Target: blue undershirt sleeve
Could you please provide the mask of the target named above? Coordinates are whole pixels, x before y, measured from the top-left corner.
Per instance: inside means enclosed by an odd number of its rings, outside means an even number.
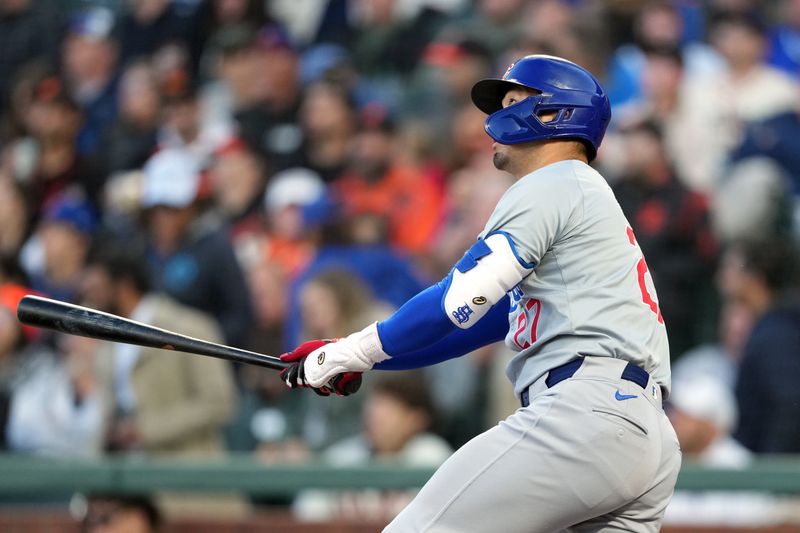
[[[503,339],[508,331],[508,313],[510,304],[507,295],[499,302],[480,320],[468,329],[461,329],[455,326],[446,315],[442,303],[449,284],[449,277],[423,291],[407,302],[387,320],[378,323],[378,332],[384,351],[392,358],[374,366],[378,369],[397,370],[414,368],[431,365],[462,355],[480,347]]]

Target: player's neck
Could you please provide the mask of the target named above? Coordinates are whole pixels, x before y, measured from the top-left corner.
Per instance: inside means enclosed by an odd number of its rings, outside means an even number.
[[[588,160],[581,154],[573,150],[566,149],[562,146],[544,144],[531,150],[527,155],[520,163],[518,171],[511,174],[518,180],[527,175],[549,165],[563,161],[576,160],[588,164]]]

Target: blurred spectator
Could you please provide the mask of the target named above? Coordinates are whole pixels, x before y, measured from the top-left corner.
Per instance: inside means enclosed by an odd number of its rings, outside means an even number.
[[[119,22],[120,59],[124,65],[134,59],[151,55],[157,50],[166,44],[174,42],[185,44],[189,42],[192,21],[191,12],[187,12],[179,7],[179,3],[168,0],[136,0],[128,2],[128,11]]]
[[[490,76],[492,69],[492,58],[490,50],[479,42],[464,38],[453,42],[441,41],[432,43],[427,47],[424,58],[427,64],[442,68],[443,84],[447,97],[457,106],[470,102],[470,92],[474,81]]]
[[[261,73],[262,51],[256,44],[256,31],[250,24],[239,24],[221,30],[216,38],[220,56],[214,66],[215,79],[205,84],[203,91],[203,97],[206,103],[204,111],[207,121],[221,124],[234,123],[237,112],[257,107],[265,100],[269,80]]]
[[[226,429],[226,438],[229,449],[239,451],[254,451],[258,446],[261,457],[266,461],[298,462],[309,458],[309,448],[301,441],[304,405],[304,396],[288,394],[289,390],[276,374],[251,365],[244,365],[240,370],[241,405],[236,417]],[[284,351],[283,333],[289,283],[286,274],[280,266],[266,259],[261,254],[249,259],[246,272],[253,314],[253,319],[244,348],[261,353],[278,354]]]
[[[248,294],[242,271],[229,241],[225,227],[219,223],[213,213],[203,210],[202,204],[208,197],[208,190],[195,159],[184,151],[171,149],[158,152],[145,165],[141,204],[145,211],[148,242],[147,254],[155,287],[165,292],[180,302],[210,314],[218,321],[228,344],[240,345],[246,337],[251,318]]]
[[[756,9],[739,11],[725,8],[713,13],[710,22],[709,41],[725,61],[730,75],[737,79],[741,80],[752,74],[763,76],[767,74],[772,75],[765,80],[770,81],[776,80],[781,83],[786,83],[780,76],[774,76],[775,72],[765,64],[765,42],[766,22]],[[770,105],[767,101],[760,105]]]
[[[707,204],[703,197],[686,189],[676,177],[669,163],[659,128],[650,121],[626,127],[622,134],[622,142],[628,152],[624,174],[614,188],[615,195],[632,227],[638,243],[648,261],[649,269],[654,282],[659,289],[659,306],[669,330],[670,351],[679,354],[703,340],[704,328],[711,298],[710,278],[714,268],[716,248],[709,225]]]
[[[21,186],[6,178],[0,173],[0,257],[7,258],[16,258],[23,244],[29,235],[31,219],[28,206]]]
[[[259,233],[262,229],[261,208],[266,179],[262,161],[242,142],[235,138],[217,151],[209,171],[210,180],[217,209],[230,228],[232,244],[237,248],[240,240],[252,233]]]
[[[24,189],[33,216],[38,215],[43,207],[69,188],[81,189],[95,205],[104,177],[87,157],[77,152],[77,137],[81,127],[82,115],[79,106],[68,94],[61,79],[52,75],[46,75],[35,80],[30,86],[31,93],[24,119],[27,137],[20,138],[8,146],[5,152],[10,174]]]
[[[577,20],[587,13],[587,6],[577,2],[571,2],[563,0],[541,0],[533,3],[528,2],[522,12],[524,39],[529,39],[543,43],[547,43],[556,48],[561,48],[560,42],[575,28]]]
[[[800,394],[795,384],[800,377],[800,306],[796,297],[790,290],[797,286],[797,257],[791,243],[778,239],[745,243],[733,246],[726,252],[724,276],[721,280],[723,294],[740,302],[752,312],[755,320],[751,335],[745,346],[736,387],[736,393],[740,414],[739,425],[734,437],[754,453],[800,453],[800,427],[797,423],[800,412]]]
[[[690,377],[683,381],[676,380],[670,395],[669,416],[677,435],[685,459],[710,466],[741,468],[751,460],[751,453],[731,437],[731,431],[736,427],[738,415],[736,401],[731,391],[713,376]]]
[[[788,187],[795,200],[800,196],[800,90],[795,105],[790,109],[748,124],[745,128],[740,142],[731,155],[731,159],[735,163],[745,159],[756,157],[767,157],[780,167],[788,179]]]
[[[439,39],[427,45],[422,58],[422,63],[412,80],[411,90],[404,102],[404,111],[425,120],[426,124],[435,131],[437,138],[449,138],[453,124],[457,119],[458,112],[466,108],[474,108],[470,99],[470,92],[475,80],[490,77],[494,70],[493,59],[488,48],[480,42],[470,38],[459,37],[451,39]],[[478,119],[476,123],[481,124],[483,119]],[[486,138],[481,128],[482,136]]]
[[[462,20],[458,20],[447,25],[441,33],[446,34],[450,32],[462,34],[483,44],[490,50],[493,56],[497,57],[504,53],[517,41],[523,36],[525,31],[524,20],[522,16],[526,2],[522,0],[478,0],[469,16]]]
[[[800,2],[793,0],[782,0],[778,2],[779,8],[778,25],[772,28],[770,32],[770,42],[768,58],[769,63],[796,78],[800,77]]]
[[[715,379],[732,393],[735,387],[746,341],[749,338],[753,323],[753,314],[742,302],[726,299],[722,302],[718,328],[718,340],[713,343],[702,344],[682,354],[676,354],[677,358],[672,367],[672,373],[673,381],[678,382],[687,381],[695,377],[706,377]],[[726,265],[722,268],[730,268],[732,265]],[[721,274],[722,278],[728,274]]]
[[[505,191],[512,183],[512,178],[507,173],[497,170],[485,154],[479,153],[468,161],[464,167],[450,175],[446,191],[444,220],[430,253],[436,258],[439,268],[435,275],[444,275],[463,255],[465,251],[474,244],[477,236],[483,229],[497,202]]]
[[[54,298],[65,301],[75,301],[78,283],[90,247],[97,223],[96,214],[90,204],[78,196],[64,196],[54,200],[48,205],[36,233],[26,244],[23,259],[29,259],[22,264],[26,269],[33,289]]]
[[[342,337],[354,327],[361,328],[370,323],[388,317],[391,313],[391,307],[377,302],[362,283],[351,274],[345,271],[330,270],[320,274],[307,282],[302,288],[300,296],[301,312],[303,322],[302,339],[332,339]]]
[[[627,125],[634,124],[647,120],[654,122],[662,131],[664,144],[668,160],[682,181],[687,181],[683,177],[694,163],[692,158],[696,147],[691,144],[692,136],[687,133],[682,111],[685,102],[687,82],[693,78],[686,73],[680,49],[673,47],[655,47],[642,51],[641,63],[637,67],[637,75],[640,79],[641,97],[614,109],[615,120],[600,153],[600,163],[607,171],[610,181],[625,170],[628,149],[617,134],[617,128],[624,129]]]
[[[330,0],[298,2],[294,0],[272,0],[267,6],[270,16],[285,26],[295,42],[304,47],[316,43],[345,43],[350,35],[351,31],[350,23],[354,3],[346,0]],[[416,5],[421,2],[411,2]]]
[[[731,431],[736,425],[737,412],[736,403],[731,391],[712,376],[691,376],[684,381],[674,380],[667,411],[680,443],[684,461],[714,468],[737,469],[745,468],[753,458],[751,453],[731,437]],[[753,491],[733,492],[716,491],[688,492],[677,490],[673,496],[666,510],[664,521],[668,524],[696,527],[706,525],[738,527],[780,524],[787,514],[774,496]]]
[[[612,105],[618,107],[634,104],[643,97],[642,76],[645,71],[646,54],[651,50],[673,49],[677,51],[688,75],[693,77],[718,73],[725,68],[722,58],[704,42],[684,42],[684,21],[676,3],[667,1],[652,1],[645,3],[635,16],[632,26],[634,41],[618,48],[611,59],[607,88]]]
[[[254,317],[248,341],[245,346],[254,351],[261,353],[282,353],[284,348],[283,336],[284,323],[286,318],[289,282],[286,274],[280,266],[269,261],[265,260],[251,264],[247,271],[247,277]]]
[[[285,339],[285,346],[290,349],[302,342],[299,316],[300,300],[300,290],[308,280],[325,271],[337,269],[351,272],[367,286],[373,294],[381,296],[382,300],[394,307],[399,307],[426,286],[420,274],[410,260],[383,244],[360,245],[354,240],[353,219],[343,218],[326,225],[322,232],[321,243],[316,254],[305,270],[297,276],[291,287],[289,295]]]
[[[299,62],[299,54],[290,41],[283,28],[275,24],[270,24],[258,30],[250,45],[253,49],[247,53],[256,53],[255,60],[258,76],[264,83],[260,101],[250,102],[249,107],[239,107],[236,111],[235,117],[241,137],[254,149],[264,156],[270,170],[275,172],[292,167],[305,165],[303,132],[299,124],[299,110],[303,98],[300,81]]]
[[[595,74],[600,79],[606,79],[608,60],[611,50],[610,36],[606,24],[607,15],[604,11],[610,4],[606,2],[572,2],[564,0],[546,0],[535,2],[525,2],[525,8],[522,12],[520,22],[523,32],[523,37],[515,41],[512,46],[503,52],[499,64],[502,69],[494,74],[501,74],[512,60],[521,56],[534,53],[555,55],[576,62]]]
[[[262,246],[262,255],[265,260],[280,267],[287,279],[294,279],[306,268],[313,257],[318,243],[318,232],[314,229],[326,220],[329,208],[326,188],[319,175],[309,169],[293,168],[275,174],[271,179],[264,196],[264,208],[267,220],[267,234]]]
[[[156,134],[161,120],[161,98],[154,70],[147,62],[133,62],[124,70],[119,85],[119,117],[103,137],[99,156],[104,160],[103,171],[108,175],[117,172],[141,168],[153,152],[157,142]]]
[[[385,218],[388,223],[389,241],[393,246],[412,254],[420,254],[427,251],[439,226],[442,203],[441,191],[431,176],[398,160],[395,148],[397,138],[395,125],[384,109],[376,108],[367,108],[362,113],[361,129],[353,140],[353,148],[349,168],[333,186],[333,190],[346,213],[357,215],[368,214]]]
[[[215,153],[231,140],[232,136],[231,124],[222,122],[204,122],[201,99],[196,87],[187,77],[187,73],[179,69],[173,73],[175,77],[170,77],[162,82],[163,114],[162,125],[157,134],[159,148],[178,150],[191,155],[201,168],[209,165]],[[169,54],[169,50],[164,50]]]
[[[426,45],[433,39],[446,21],[444,10],[435,2],[404,2],[400,0],[360,0],[352,4],[353,33],[350,45],[357,68],[374,83],[374,89],[380,92],[386,91],[384,97],[376,94],[376,101],[386,103],[385,97],[393,98],[400,76],[409,74],[416,66]]]
[[[493,172],[485,162],[491,152],[492,139],[486,135],[484,124],[485,116],[480,113],[474,105],[465,105],[455,111],[452,123],[446,137],[451,141],[451,149],[447,161],[448,167],[456,171],[473,167],[486,167],[487,171]]]
[[[744,123],[763,119],[794,108],[797,101],[798,84],[784,73],[765,63],[766,44],[765,27],[759,19],[749,15],[723,14],[714,21],[711,28],[710,41],[726,61],[727,70],[721,74],[697,77],[688,85],[680,112],[687,145],[694,148],[681,155],[684,159],[681,164],[686,182],[691,188],[706,191],[714,187],[721,177],[723,166],[730,152],[738,142]]]
[[[177,353],[166,354],[158,349],[121,344],[105,344],[98,348],[98,379],[105,398],[105,407],[109,422],[107,446],[110,450],[128,452],[140,450],[149,454],[182,455],[190,454],[217,455],[223,452],[221,428],[232,414],[236,403],[235,387],[229,363],[217,359]],[[221,338],[218,326],[207,316],[179,304],[165,295],[151,292],[146,268],[142,260],[130,251],[108,251],[93,258],[90,268],[96,271],[92,281],[103,285],[86,287],[97,302],[104,293],[106,302],[102,309],[122,316],[195,337],[220,342]]]
[[[341,45],[330,43],[321,43],[305,50],[301,58],[301,65],[300,74],[303,85],[307,86],[319,81],[328,81],[345,87],[350,91],[356,93],[356,101],[360,104],[370,101],[368,95],[359,95],[359,87],[360,75],[352,61],[350,50]],[[364,97],[363,101],[357,97]]]
[[[761,156],[741,159],[730,165],[724,178],[713,191],[711,212],[713,229],[719,241],[724,244],[744,240],[759,239],[766,235],[790,235],[792,228],[792,210],[796,203],[790,193],[791,185],[782,169],[775,160]],[[742,197],[749,199],[744,205],[741,201]]]
[[[62,48],[62,64],[64,78],[71,96],[80,107],[83,114],[83,122],[77,140],[77,151],[83,155],[92,155],[98,152],[101,138],[117,119],[117,89],[118,85],[117,68],[117,44],[113,38],[114,15],[109,9],[95,8],[75,14],[69,21],[67,32]]]
[[[328,270],[316,276],[303,285],[300,294],[300,312],[302,323],[302,336],[304,340],[320,338],[340,338],[354,326],[361,327],[389,316],[392,308],[375,300],[363,283],[352,274],[345,271]],[[358,431],[361,425],[360,412],[366,395],[356,395],[343,398],[321,398],[314,395],[306,395],[302,427],[303,441],[313,450],[318,451]]]
[[[323,460],[340,467],[363,465],[370,461],[389,461],[394,464],[412,467],[436,467],[446,460],[453,451],[444,440],[428,431],[436,415],[433,408],[427,383],[420,371],[391,373],[376,377],[364,403],[363,430],[360,434],[336,443],[323,453]],[[388,520],[395,516],[414,496],[414,491],[386,492],[367,490],[355,492],[342,491],[338,493],[318,491],[307,491],[299,496],[294,506],[294,511],[302,520],[321,521],[339,518],[370,521]]]
[[[16,307],[23,296],[29,292],[26,288],[12,283],[3,282],[0,286],[0,450],[7,450],[7,440],[6,431],[11,399],[15,386],[24,374],[27,352],[36,350],[28,349],[28,343],[36,337],[33,328],[22,326],[16,318]]]
[[[342,398],[320,398],[314,395],[286,395],[286,386],[271,374],[243,368],[245,385],[245,411],[241,413],[232,432],[236,444],[245,447],[249,441],[256,445],[259,457],[266,462],[296,461],[308,458],[310,454],[358,431],[361,425],[360,412],[365,396],[359,395]],[[375,300],[363,284],[351,273],[341,270],[330,270],[323,272],[309,280],[301,289],[300,315],[303,339],[318,338],[336,338],[346,334],[354,325],[362,326],[390,315],[388,306]],[[262,298],[256,304],[257,308],[268,305],[267,301],[281,295],[282,291],[276,287],[269,292],[262,292],[262,287],[254,287],[254,293]],[[268,280],[270,263],[266,263],[250,274],[259,273],[259,278],[250,278],[259,283],[272,283],[278,277]],[[274,339],[270,339],[270,353],[275,353]]]
[[[93,342],[77,337],[59,336],[59,348],[57,352],[42,342],[42,337],[35,328],[21,325],[16,319],[16,309],[22,297],[33,292],[26,287],[4,282],[0,287],[0,448],[22,453],[56,456],[98,456],[102,448],[102,403],[95,384],[93,368],[93,353],[85,348]]]
[[[266,23],[265,3],[259,0],[202,0],[198,6],[192,30],[193,34],[192,40],[193,56],[200,58],[199,75],[202,82],[214,78],[216,68],[230,31],[247,26],[260,27]]]
[[[4,0],[0,5],[0,55],[0,119],[10,111],[9,100],[12,82],[22,66],[31,61],[38,58],[49,60],[55,59],[56,41],[57,35],[49,18],[46,14],[36,9],[33,0]]]
[[[642,85],[646,105],[645,113],[652,116],[660,124],[673,130],[678,128],[676,121],[673,117],[680,103],[681,92],[685,74],[684,61],[678,48],[670,47],[656,47],[644,52],[644,62],[641,67]]]
[[[345,170],[350,153],[352,141],[358,124],[354,102],[343,85],[325,81],[318,81],[306,88],[303,102],[300,109],[300,122],[307,140],[306,151],[309,168],[317,172],[326,183],[334,182]]]
[[[54,69],[47,60],[34,60],[18,68],[16,74],[8,83],[8,102],[3,106],[3,110],[0,114],[0,141],[3,145],[3,166],[7,167],[17,163],[9,154],[12,145],[30,135],[29,127],[30,115],[30,109],[35,99],[36,93],[35,88],[42,80],[54,74]],[[26,168],[25,170],[17,169],[15,173],[25,175],[30,175],[32,171]],[[21,160],[25,162],[32,159],[32,155]],[[27,144],[33,144],[33,140],[29,140]],[[10,171],[6,168],[6,172]]]
[[[6,430],[9,448],[15,452],[56,457],[99,457],[103,449],[105,428],[103,402],[96,378],[94,365],[98,341],[77,336],[59,335],[56,352],[42,345],[32,346],[24,352],[23,375],[14,388],[10,405],[8,425]]]
[[[233,415],[239,402],[230,363],[218,359],[125,344],[100,343],[96,350],[98,387],[103,395],[107,449],[113,452],[153,456],[214,458],[225,454],[223,428]],[[219,326],[210,316],[180,304],[165,294],[152,291],[144,258],[134,248],[105,247],[92,259],[83,288],[87,303],[106,311],[190,336],[215,342],[223,342]],[[156,492],[158,506],[168,519],[172,517],[218,519],[241,518],[247,511],[247,504],[238,495],[230,493],[179,493]]]
[[[97,493],[82,498],[82,508],[77,518],[81,521],[81,533],[157,533],[160,529],[162,521],[161,513],[149,497],[137,495],[103,494]]]

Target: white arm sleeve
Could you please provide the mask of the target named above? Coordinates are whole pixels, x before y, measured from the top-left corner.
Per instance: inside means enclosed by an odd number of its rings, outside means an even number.
[[[463,259],[451,273],[451,280],[443,301],[444,310],[454,325],[462,329],[469,328],[487,313],[492,306],[500,300],[532,271],[535,265],[525,263],[519,258],[509,237],[501,233],[496,233],[489,236],[471,249],[466,256],[474,259],[464,264]],[[480,248],[477,255],[470,255],[475,248]]]

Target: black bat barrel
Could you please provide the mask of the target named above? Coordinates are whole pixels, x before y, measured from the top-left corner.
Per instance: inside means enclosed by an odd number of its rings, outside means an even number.
[[[54,330],[65,333],[109,341],[198,354],[280,370],[290,365],[277,358],[190,337],[100,311],[38,296],[25,296],[20,302],[17,311],[19,321],[28,325]]]

